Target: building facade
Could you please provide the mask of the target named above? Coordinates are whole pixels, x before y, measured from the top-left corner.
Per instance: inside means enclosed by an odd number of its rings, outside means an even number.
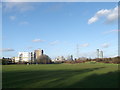
[[[41,56],[43,55],[43,50],[39,49],[37,50],[35,50],[34,53],[34,62],[37,63],[37,59]]]
[[[99,58],[99,49],[97,49],[97,58]]]
[[[31,58],[31,54],[28,52],[20,52],[18,53],[19,61],[20,62],[30,62]]]
[[[19,61],[19,57],[13,57],[12,60],[12,62],[18,63]]]
[[[97,58],[103,58],[103,51],[100,51],[98,48],[97,50]]]
[[[13,57],[12,59],[15,63],[20,62],[24,62],[33,63],[37,63],[37,59],[41,56],[43,55],[43,50],[39,49],[35,50],[33,51],[35,52],[18,52],[18,57]]]
[[[99,56],[99,58],[103,58],[103,51],[100,51]]]

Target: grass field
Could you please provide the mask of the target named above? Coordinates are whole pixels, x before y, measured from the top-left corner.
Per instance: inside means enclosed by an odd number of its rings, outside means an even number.
[[[118,65],[116,64],[91,64],[87,63],[85,64],[53,64],[29,65],[4,65],[2,66],[3,72],[3,80],[2,85],[3,83],[3,88],[117,88],[118,86],[119,81],[118,74]]]

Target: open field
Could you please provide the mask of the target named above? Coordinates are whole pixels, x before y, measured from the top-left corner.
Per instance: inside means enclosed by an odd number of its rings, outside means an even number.
[[[83,64],[53,64],[29,65],[3,65],[3,83],[3,88],[104,88],[114,88],[118,87],[118,79],[119,81],[118,74],[118,65],[116,64],[95,64],[85,63]]]

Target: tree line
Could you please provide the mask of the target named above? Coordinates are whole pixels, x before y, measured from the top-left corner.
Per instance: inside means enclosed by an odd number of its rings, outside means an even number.
[[[93,63],[107,63],[120,64],[120,56],[116,57],[110,58],[97,58],[93,59],[89,58],[83,58],[85,59],[81,58],[80,58],[72,60],[59,61],[53,62],[58,64],[63,63],[68,63],[72,64],[79,63],[84,63],[88,62]]]
[[[34,60],[29,60],[29,62],[24,61],[14,62],[16,61],[10,58],[5,58],[3,57],[0,61],[2,61],[2,65],[6,65],[15,64],[51,64],[52,63],[51,58],[47,55],[42,55],[36,59],[33,61]]]
[[[32,61],[28,62],[23,62],[25,61],[16,63],[10,58],[4,58],[4,57],[0,60],[2,63],[2,65],[17,64],[28,64],[26,63],[33,64],[55,64],[68,63],[72,64],[79,63],[84,63],[88,62],[95,63],[107,63],[120,64],[120,56],[115,57],[111,58],[94,58],[96,59],[85,58],[84,60],[80,58],[72,60],[68,60],[60,61],[52,62],[51,58],[49,56],[45,55],[42,56],[40,56],[37,60],[36,58],[35,62],[30,62]]]

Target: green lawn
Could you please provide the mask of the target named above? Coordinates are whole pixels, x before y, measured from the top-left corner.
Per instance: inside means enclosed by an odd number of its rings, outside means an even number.
[[[2,66],[3,72],[3,80],[2,85],[3,83],[3,88],[104,88],[114,88],[118,87],[118,65],[116,64],[93,64],[88,63],[84,64],[53,64],[29,65],[4,65]]]

